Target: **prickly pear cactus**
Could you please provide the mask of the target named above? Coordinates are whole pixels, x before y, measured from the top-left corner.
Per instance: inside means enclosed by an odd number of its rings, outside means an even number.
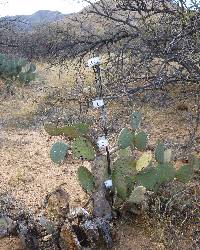
[[[149,190],[156,191],[159,187],[159,186],[163,184],[171,181],[175,178],[176,172],[176,171],[172,164],[166,163],[164,164],[160,164],[154,167],[155,166],[150,166],[144,169],[140,172],[138,174],[136,178],[136,181],[137,185],[141,185],[145,187]]]
[[[162,163],[169,163],[171,161],[172,157],[172,150],[170,149],[166,149],[164,152],[164,162]]]
[[[77,137],[72,144],[72,151],[75,158],[80,159],[80,158],[84,160],[88,160],[89,161],[94,160],[95,156],[95,151],[90,141],[83,137]]]
[[[72,125],[78,130],[78,131],[81,135],[85,135],[88,134],[89,130],[89,125],[85,123],[76,123]]]
[[[61,133],[66,136],[70,138],[76,138],[80,136],[80,134],[78,130],[75,126],[64,126],[60,128]]]
[[[125,177],[121,176],[118,172],[114,171],[112,177],[113,184],[118,197],[125,201],[128,196],[128,190],[127,183]]]
[[[33,63],[30,64],[26,61],[20,58],[11,58],[7,56],[4,54],[0,54],[0,74],[3,79],[19,80],[21,82],[26,84],[33,80],[35,80],[36,74],[35,75],[36,67]],[[28,70],[24,70],[24,68],[28,68]]]
[[[51,136],[58,136],[62,135],[62,133],[61,129],[51,124],[45,124],[44,127],[45,131]]]
[[[193,175],[193,170],[191,166],[187,164],[185,165],[184,165],[177,170],[176,175],[177,180],[178,180],[184,183],[188,182],[192,177]]]
[[[85,192],[86,191],[88,193],[92,193],[93,189],[94,191],[95,186],[95,182],[94,178],[92,174],[86,167],[82,166],[80,167],[79,168],[77,174],[78,175],[78,179],[81,185]]]
[[[165,149],[165,147],[163,143],[161,142],[159,142],[156,148],[155,153],[155,160],[156,158],[157,162],[162,163],[169,163],[171,160],[172,153],[171,149]]]
[[[155,167],[151,166],[150,166],[140,171],[136,177],[136,184],[139,185],[143,186],[148,190],[155,191],[157,188],[157,171]]]
[[[152,153],[150,152],[145,152],[147,153],[143,153],[141,157],[137,160],[136,167],[136,169],[138,172],[147,167],[151,164],[152,158]]]
[[[117,194],[121,199],[125,200],[132,190],[133,189],[136,175],[136,162],[129,157],[130,158],[121,158],[115,161],[113,165],[113,169],[112,176],[113,185],[117,192]]]
[[[44,128],[47,133],[51,136],[57,136],[64,135],[70,138],[76,138],[80,136],[85,135],[88,133],[89,129],[89,125],[88,125],[84,123],[76,123],[72,125],[61,126],[63,127],[58,127],[52,124],[45,124]]]
[[[143,186],[137,186],[132,192],[128,199],[129,204],[130,203],[141,204],[145,199],[146,188]]]
[[[168,163],[162,163],[164,164],[160,164],[156,167],[157,173],[157,181],[159,185],[161,185],[168,182],[173,180],[175,178],[176,172],[176,171],[172,164]]]
[[[54,143],[51,149],[50,154],[51,160],[55,163],[60,164],[65,160],[67,153],[68,149],[68,145],[62,142],[58,142]]]
[[[148,135],[143,131],[139,131],[141,132],[136,133],[133,139],[133,143],[135,147],[139,150],[141,150],[141,151],[146,149],[148,142]]]
[[[132,145],[133,141],[133,135],[129,129],[127,128],[123,128],[121,132],[118,139],[118,144],[119,148],[124,149]]]
[[[131,119],[132,117],[131,123],[133,130],[136,130],[140,128],[140,124],[141,124],[142,117],[140,112],[133,112],[132,115]]]
[[[118,152],[119,157],[129,157],[131,154],[131,149],[129,146],[128,148],[122,149],[121,148]]]

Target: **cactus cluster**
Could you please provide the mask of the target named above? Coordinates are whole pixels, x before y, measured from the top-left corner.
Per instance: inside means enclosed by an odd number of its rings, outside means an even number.
[[[126,128],[122,130],[118,138],[119,153],[118,158],[113,164],[112,179],[113,183],[113,187],[118,197],[125,201],[132,202],[144,198],[144,190],[156,192],[161,185],[176,179],[177,181],[186,182],[190,180],[195,170],[200,168],[200,161],[196,156],[191,157],[189,164],[183,165],[177,171],[172,162],[172,153],[171,149],[165,147],[164,142],[158,141],[154,154],[154,156],[151,151],[143,152],[147,147],[148,141],[148,135],[140,129],[141,120],[142,118],[140,112],[134,112],[131,117],[131,128]],[[134,149],[137,152],[141,152],[141,156],[136,160],[133,154]]]
[[[23,83],[26,84],[35,79],[35,74],[36,68],[35,64],[27,62],[26,60],[19,58],[11,58],[9,57],[4,54],[0,54],[0,77],[6,80],[10,79],[11,80],[18,80]]]
[[[188,182],[191,178],[195,170],[200,169],[200,160],[194,156],[190,156],[189,163],[182,166],[177,170],[172,163],[172,153],[171,149],[165,147],[165,145],[162,141],[158,141],[154,154],[150,151],[143,152],[147,149],[148,139],[148,134],[139,128],[140,126],[142,118],[140,112],[134,112],[131,117],[131,126],[123,129],[122,130],[118,137],[118,156],[115,161],[111,164],[112,168],[112,174],[107,178],[112,180],[112,188],[117,197],[119,197],[122,201],[130,203],[140,203],[145,197],[146,190],[156,192],[160,186],[168,182],[175,180],[183,182]],[[92,144],[88,138],[89,126],[84,123],[76,123],[71,125],[67,125],[60,127],[54,126],[50,124],[45,125],[45,129],[48,134],[52,136],[66,136],[71,144],[70,146],[62,142],[58,142],[53,145],[50,153],[52,161],[59,164],[63,162],[68,155],[68,150],[71,150],[74,158],[90,161],[95,160],[96,153]],[[92,173],[85,167],[81,166],[78,170],[78,178],[81,185],[86,192],[89,193],[93,192],[98,185]],[[138,152],[141,156],[139,158],[135,156],[134,152]]]

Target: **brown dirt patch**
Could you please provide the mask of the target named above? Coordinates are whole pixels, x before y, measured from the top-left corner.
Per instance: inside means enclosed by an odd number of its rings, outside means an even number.
[[[76,177],[76,171],[80,163],[76,162],[66,163],[61,166],[58,166],[52,163],[49,156],[49,150],[54,140],[47,140],[48,138],[44,133],[44,131],[30,131],[20,130],[22,131],[13,130],[9,131],[5,131],[1,133],[0,138],[1,145],[0,152],[1,163],[0,168],[1,174],[0,178],[1,188],[1,192],[8,192],[23,203],[29,209],[36,211],[40,206],[46,194],[61,185],[69,192],[72,204],[77,205],[85,200],[85,195],[78,183]]]

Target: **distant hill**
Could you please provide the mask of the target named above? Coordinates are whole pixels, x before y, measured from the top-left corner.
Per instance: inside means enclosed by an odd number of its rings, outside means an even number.
[[[63,14],[58,11],[40,10],[35,13],[31,15],[25,15],[9,16],[1,18],[0,20],[2,20],[5,22],[12,22],[17,30],[30,31],[35,27],[39,25],[46,24],[60,20],[64,19],[67,15]]]

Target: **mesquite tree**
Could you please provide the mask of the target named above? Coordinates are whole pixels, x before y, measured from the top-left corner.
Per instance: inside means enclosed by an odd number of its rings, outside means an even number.
[[[33,54],[39,50],[43,51],[42,56],[61,62],[69,58],[82,57],[91,52],[98,53],[103,53],[108,66],[105,70],[110,89],[114,86],[115,92],[125,93],[130,95],[142,90],[151,88],[160,87],[166,84],[187,83],[198,83],[200,79],[200,68],[199,60],[200,48],[199,44],[200,28],[199,1],[191,1],[190,5],[184,0],[177,1],[161,0],[153,0],[149,1],[143,0],[118,0],[112,1],[102,0],[95,3],[93,1],[85,0],[90,5],[81,12],[70,16],[65,20],[57,25],[51,25],[45,30],[49,37],[47,46],[44,38],[45,28],[32,33],[32,39]],[[139,88],[133,88],[133,83],[137,84],[138,82],[146,84]],[[39,43],[37,42],[41,32],[41,38]],[[34,45],[34,37],[37,37],[37,41]],[[42,47],[38,48],[37,43]]]

